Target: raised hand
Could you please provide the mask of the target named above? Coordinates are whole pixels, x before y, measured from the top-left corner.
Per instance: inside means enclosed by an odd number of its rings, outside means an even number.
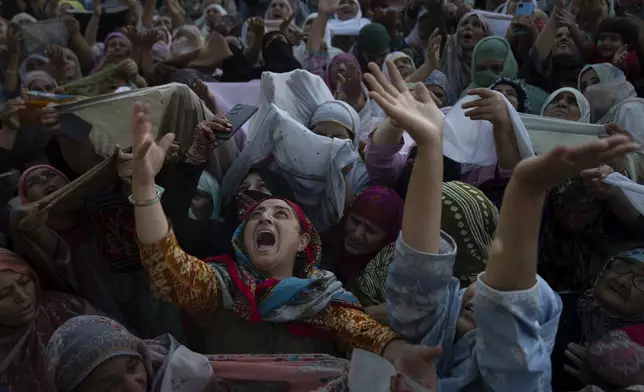
[[[22,45],[24,38],[21,26],[14,22],[9,22],[7,29],[7,45],[8,53],[13,55],[20,56],[22,49]]]
[[[626,154],[639,150],[641,146],[624,135],[615,135],[607,138],[595,140],[579,146],[569,147],[558,147],[554,150],[542,155],[522,160],[515,168],[514,175],[521,179],[525,185],[539,192],[544,192],[572,177],[577,176],[584,170],[598,167],[603,163],[622,157]]]
[[[70,36],[71,35],[81,32],[80,31],[80,25],[77,19],[75,18],[71,15],[66,15],[62,17],[62,19],[67,30]]]
[[[206,162],[209,153],[217,147],[220,141],[215,136],[216,132],[232,132],[232,126],[226,118],[220,115],[218,115],[209,120],[203,121],[197,125],[193,139],[193,142],[186,155],[188,162],[195,164]]]
[[[624,45],[618,49],[614,55],[611,62],[616,66],[620,68],[624,68],[627,64],[627,58],[629,54],[629,53],[628,49],[629,45]]]
[[[102,14],[102,7],[101,0],[93,0],[92,4],[93,12],[94,15],[99,16]]]
[[[216,100],[208,88],[201,80],[197,79],[194,84],[191,88],[200,99],[205,103],[207,107],[216,107]]]
[[[156,176],[164,164],[166,155],[174,139],[175,135],[172,133],[166,134],[157,144],[152,134],[152,124],[149,117],[149,106],[144,105],[140,102],[136,102],[133,107],[132,122],[132,149],[134,158],[133,163],[132,178],[133,184],[146,187],[153,187]]]
[[[44,53],[46,57],[48,57],[50,61],[54,66],[59,67],[65,67],[64,51],[61,47],[56,45],[53,45],[46,48]]]
[[[581,172],[581,177],[582,177],[584,186],[589,195],[597,199],[605,200],[610,198],[614,194],[615,188],[613,185],[608,184],[603,181],[608,175],[614,172],[613,168],[607,165],[603,165],[599,167],[591,169],[587,169]]]
[[[432,70],[436,70],[440,64],[441,56],[441,46],[442,38],[437,27],[432,33],[428,41],[428,48],[425,57],[425,62],[430,66]]]
[[[126,59],[122,61],[118,64],[118,66],[119,70],[125,75],[131,79],[134,79],[138,74],[138,66],[136,62],[134,60],[130,59]]]
[[[347,5],[338,6],[339,0],[320,0],[318,4],[318,13],[324,15],[331,16],[335,14],[340,8],[345,8],[350,6]]]
[[[279,29],[281,33],[288,37],[290,27],[294,18],[295,14],[292,12],[289,16],[283,19],[281,24],[280,25]]]
[[[47,106],[42,108],[40,112],[41,114],[41,124],[44,130],[52,134],[56,134],[59,132],[60,128],[59,116],[56,110],[53,106]]]
[[[486,88],[478,88],[467,91],[467,95],[478,95],[480,98],[473,101],[467,102],[462,105],[463,109],[472,109],[465,112],[465,116],[469,117],[472,120],[486,120],[490,122],[495,126],[499,126],[510,123],[510,118],[508,110],[503,94]]]
[[[249,47],[254,47],[262,42],[263,37],[265,33],[265,27],[264,20],[259,17],[253,17],[248,20],[247,30],[248,32],[248,43],[247,41]]]
[[[419,147],[438,143],[442,143],[444,119],[442,114],[422,82],[417,83],[415,89],[416,97],[411,93],[393,62],[387,60],[386,64],[391,78],[390,83],[375,63],[369,63],[370,74],[365,74],[365,79],[371,88],[370,97],[374,99],[386,113],[392,119],[409,133]]]

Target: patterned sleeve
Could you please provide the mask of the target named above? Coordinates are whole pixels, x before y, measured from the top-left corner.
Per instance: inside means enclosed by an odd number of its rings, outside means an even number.
[[[329,306],[327,315],[329,327],[335,334],[341,349],[345,350],[350,349],[361,349],[381,355],[388,342],[401,337],[393,332],[389,327],[382,325],[360,310],[351,308],[336,306]]]
[[[210,313],[216,311],[220,302],[221,284],[216,272],[204,262],[186,253],[179,247],[173,230],[169,229],[165,237],[156,244],[146,245],[139,243],[142,263],[148,272],[150,279],[151,290],[158,297],[179,307],[191,313]]]
[[[600,339],[592,344],[589,351],[588,359],[592,369],[595,372],[603,379],[618,387],[627,387],[631,385],[639,385],[644,383],[644,347],[636,342],[633,342],[625,332],[621,330],[615,330],[610,332]]]

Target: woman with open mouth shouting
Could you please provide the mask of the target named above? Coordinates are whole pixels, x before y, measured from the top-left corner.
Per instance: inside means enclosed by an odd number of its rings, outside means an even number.
[[[160,203],[160,191],[154,182],[174,135],[169,133],[157,143],[153,140],[148,108],[136,103],[132,117],[134,162],[132,195],[130,200],[135,210],[136,229],[140,244],[142,262],[148,271],[151,289],[157,296],[191,313],[204,328],[205,351],[212,354],[324,353],[342,357],[348,349],[364,349],[378,354],[395,363],[414,363],[424,367],[429,354],[438,349],[409,344],[387,327],[381,325],[361,310],[358,300],[344,288],[332,273],[317,268],[321,254],[321,245],[318,233],[299,206],[285,199],[269,196],[248,209],[233,236],[234,252],[205,262],[184,252],[179,246]]]

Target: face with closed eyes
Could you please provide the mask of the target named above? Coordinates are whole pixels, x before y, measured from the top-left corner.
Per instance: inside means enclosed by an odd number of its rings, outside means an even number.
[[[382,243],[387,238],[387,233],[368,219],[354,213],[350,213],[345,222],[344,234],[344,247],[348,254],[359,255],[368,254],[376,251],[385,244]]]
[[[624,317],[630,317],[640,315],[644,312],[644,263],[637,260],[626,257],[616,257],[610,264],[602,274],[595,288],[596,296],[598,303],[611,314]]]
[[[8,270],[2,270],[0,273],[0,326],[11,328],[23,327],[33,320],[37,312],[38,306],[36,284],[32,278],[28,275],[15,272]]]
[[[144,365],[140,358],[132,356],[116,356],[105,361],[92,370],[88,376],[83,379],[75,390],[78,392],[145,392],[147,389],[147,375]]]
[[[276,199],[268,199],[258,204],[251,212],[246,223],[243,236],[243,247],[255,268],[270,277],[289,277],[293,275],[293,270],[297,252],[303,251],[311,240],[308,233],[301,233],[301,226],[296,212],[284,200]]]
[[[581,115],[577,100],[574,94],[570,92],[561,92],[547,105],[544,111],[544,116],[547,117],[557,118],[572,121],[577,121],[580,119]]]
[[[34,202],[39,200],[65,186],[68,182],[61,174],[54,170],[45,167],[35,169],[26,176],[24,183],[24,192],[26,199],[30,202]]]

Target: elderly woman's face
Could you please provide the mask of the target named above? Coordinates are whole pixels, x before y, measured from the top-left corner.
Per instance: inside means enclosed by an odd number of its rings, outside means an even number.
[[[595,289],[598,303],[606,310],[615,315],[625,317],[639,315],[644,313],[644,263],[638,261],[633,259],[623,258],[615,258],[604,272],[600,278]]]
[[[116,58],[125,57],[129,54],[130,49],[128,43],[123,38],[119,37],[114,37],[109,40],[106,49],[106,57],[114,57]]]
[[[89,375],[83,379],[75,390],[78,392],[105,392],[109,391],[130,392],[145,392],[147,389],[147,375],[143,363],[139,358],[130,356],[116,356],[105,361],[92,370]]]
[[[515,89],[511,86],[507,84],[499,84],[493,88],[493,90],[502,93],[511,104],[515,110],[518,110],[519,104],[518,99],[518,95]]]
[[[337,15],[338,19],[343,20],[348,20],[354,18],[358,15],[358,6],[356,2],[352,0],[340,0],[338,4],[340,6],[346,5],[346,7],[342,7],[342,9],[338,10]]]
[[[557,118],[572,121],[579,121],[581,114],[575,95],[570,92],[561,92],[547,105],[544,111],[544,116],[547,117]]]
[[[457,35],[458,41],[464,51],[468,52],[473,50],[477,43],[486,36],[483,23],[481,21],[476,15],[470,15],[460,23],[456,33]]]
[[[406,57],[402,57],[395,60],[394,63],[396,67],[400,73],[403,79],[404,80],[411,75],[414,71],[414,67],[413,63],[411,59]]]
[[[426,84],[425,87],[439,99],[441,103],[440,108],[447,106],[448,102],[447,103],[448,98],[446,93],[444,89],[440,86],[435,84]]]
[[[371,253],[376,251],[383,246],[383,242],[388,234],[370,220],[354,213],[350,213],[345,221],[344,234],[344,247],[347,252],[352,255],[362,255]]]
[[[290,10],[288,4],[285,0],[274,0],[270,5],[271,16],[275,19],[283,19],[289,16]]]
[[[78,68],[79,65],[76,58],[73,54],[68,51],[64,51],[64,68],[65,74],[67,78],[71,78],[75,76],[77,76]]]
[[[33,320],[37,313],[38,307],[36,282],[29,276],[11,271],[5,270],[0,272],[0,326],[4,327],[13,328],[21,327],[27,325]]]
[[[38,168],[29,173],[25,179],[24,184],[24,190],[26,199],[30,202],[35,202],[56,191],[65,186],[68,182],[64,177],[54,170],[47,168]]]
[[[270,199],[262,202],[254,208],[247,221],[243,237],[244,248],[252,264],[259,270],[272,277],[285,277],[292,276],[295,259],[298,252],[305,249],[310,239],[309,235],[300,233],[301,228],[298,218],[295,212],[285,201],[277,199]]]
[[[332,138],[341,139],[346,140],[344,139],[352,140],[351,136],[349,132],[346,128],[341,125],[334,122],[324,121],[317,124],[312,127],[311,131],[319,135],[328,137]]]

